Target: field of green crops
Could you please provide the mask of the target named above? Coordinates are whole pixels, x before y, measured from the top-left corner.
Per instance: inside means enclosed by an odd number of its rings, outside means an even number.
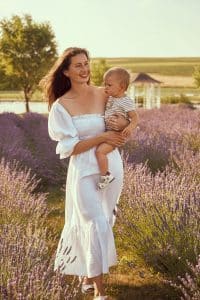
[[[132,57],[128,58],[106,58],[107,63],[112,66],[120,66],[124,67],[128,69],[134,73],[142,72],[149,73],[157,73],[162,75],[177,76],[192,76],[195,67],[200,65],[200,57],[195,57],[189,58],[191,57],[183,58],[185,57],[177,58],[145,58],[139,57],[137,58]],[[91,61],[96,61],[101,58],[96,58]]]

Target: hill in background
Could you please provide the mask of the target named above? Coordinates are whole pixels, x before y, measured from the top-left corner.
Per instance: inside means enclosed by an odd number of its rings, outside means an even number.
[[[194,68],[198,65],[200,65],[200,57],[190,57],[172,58],[174,57],[168,58],[165,57],[161,58],[157,58],[137,57],[124,58],[104,58],[109,65],[114,66],[120,66],[124,67],[128,69],[133,73],[145,72],[146,73],[156,73],[161,75],[174,76],[186,76],[191,77],[194,71]],[[95,58],[91,61],[96,61],[102,58]]]

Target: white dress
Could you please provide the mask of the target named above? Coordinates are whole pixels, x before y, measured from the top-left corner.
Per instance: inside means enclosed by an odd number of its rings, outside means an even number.
[[[123,167],[121,158],[117,148],[108,154],[109,169],[116,178],[105,190],[97,190],[97,184],[99,177],[99,170],[95,154],[95,147],[80,154],[71,156],[69,164],[66,186],[65,219],[65,224],[57,247],[54,270],[59,270],[62,274],[66,274],[93,277],[109,272],[109,267],[117,263],[116,252],[112,228],[115,218],[113,211],[115,208],[121,192],[123,177]],[[56,149],[56,153],[60,155],[60,159],[70,156],[74,147],[79,141],[93,137],[101,133],[105,130],[104,117],[100,114],[87,114],[76,116],[71,116],[63,106],[56,100],[53,104],[49,113],[48,124],[48,129],[50,138],[58,142]]]

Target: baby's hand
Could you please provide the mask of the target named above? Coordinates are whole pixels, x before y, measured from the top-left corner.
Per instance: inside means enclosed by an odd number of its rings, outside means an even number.
[[[106,125],[110,127],[111,128],[113,129],[111,130],[119,131],[123,130],[129,123],[129,122],[123,115],[119,113],[115,113],[106,120]]]
[[[131,126],[129,126],[125,127],[126,128],[122,131],[122,135],[126,137],[126,138],[130,137],[131,134],[133,129],[132,128]]]

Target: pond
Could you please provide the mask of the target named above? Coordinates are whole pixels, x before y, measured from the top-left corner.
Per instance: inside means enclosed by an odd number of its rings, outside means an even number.
[[[25,102],[19,101],[0,101],[0,113],[7,112],[12,112],[18,114],[25,113],[26,111]],[[33,112],[48,114],[48,103],[46,102],[30,102],[29,105],[30,111]]]

